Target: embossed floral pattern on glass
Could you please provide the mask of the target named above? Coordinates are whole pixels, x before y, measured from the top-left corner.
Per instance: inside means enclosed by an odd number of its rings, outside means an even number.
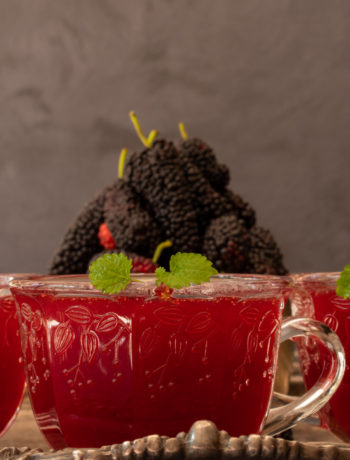
[[[25,382],[23,365],[21,357],[22,356],[19,335],[19,329],[15,304],[8,287],[8,282],[16,276],[14,275],[0,275],[0,377],[0,435],[4,433],[10,425],[18,410],[23,397]]]
[[[336,295],[336,281],[341,273],[316,273],[316,274],[294,275],[295,288],[292,298],[293,315],[314,318],[324,323],[338,334],[344,348],[346,357],[346,370],[341,385],[333,397],[320,412],[323,424],[344,440],[350,441],[350,299],[344,299]],[[317,380],[321,372],[328,361],[327,349],[311,338],[306,339],[298,339],[298,348],[304,377],[307,387],[311,387]]]
[[[260,431],[266,415],[273,383],[284,298],[284,282],[278,279],[266,294],[258,285],[244,293],[241,286],[233,290],[228,280],[190,288],[172,296],[156,292],[154,282],[146,289],[136,283],[118,296],[109,296],[87,289],[80,292],[59,291],[36,288],[30,291],[16,293],[20,311],[22,343],[31,398],[38,423],[54,447],[69,445],[99,445],[136,437],[155,432],[171,435],[190,427],[195,420],[207,418],[233,433],[239,434]]]

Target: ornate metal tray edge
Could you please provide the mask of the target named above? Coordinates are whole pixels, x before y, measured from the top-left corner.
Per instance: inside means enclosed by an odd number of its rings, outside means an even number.
[[[225,431],[219,431],[212,422],[203,420],[195,422],[188,433],[181,432],[174,438],[156,435],[152,435],[139,439],[109,446],[105,446],[98,449],[75,449],[69,448],[62,450],[44,452],[40,449],[31,449],[27,447],[8,447],[0,449],[0,460],[180,460],[184,459],[193,460],[293,460],[350,460],[350,445],[334,443],[308,443],[296,441],[290,441],[269,436],[254,435],[237,437],[232,437]]]

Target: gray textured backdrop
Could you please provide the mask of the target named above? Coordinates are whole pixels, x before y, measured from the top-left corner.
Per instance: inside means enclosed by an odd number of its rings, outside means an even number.
[[[253,204],[258,213],[258,222],[272,231],[285,255],[286,264],[291,271],[336,270],[350,262],[349,238],[350,220],[350,2],[346,0],[145,0],[141,1],[99,0],[0,0],[0,242],[1,248],[0,271],[44,271],[65,230],[86,200],[117,175],[117,154],[121,147],[138,148],[139,144],[127,116],[129,109],[135,109],[146,132],[155,127],[168,137],[177,137],[177,122],[184,119],[190,134],[201,136],[214,147],[220,160],[231,167],[231,188]]]

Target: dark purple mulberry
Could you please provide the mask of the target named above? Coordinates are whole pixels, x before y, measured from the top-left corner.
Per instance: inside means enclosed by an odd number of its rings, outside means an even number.
[[[221,190],[227,186],[230,179],[229,170],[226,165],[219,164],[213,151],[214,150],[201,140],[196,138],[190,138],[180,142],[179,149],[180,154],[188,158],[193,164],[197,166],[204,176],[214,188]]]
[[[229,273],[243,273],[247,263],[247,256],[245,248],[247,239],[247,232],[246,228],[242,226],[238,218],[233,214],[228,214],[213,220],[208,227],[204,236],[203,243],[203,253],[213,264],[218,271]]]
[[[101,191],[96,197],[85,206],[78,216],[75,221],[68,229],[58,250],[54,256],[49,269],[50,274],[54,274],[58,275],[65,274],[79,274],[86,273],[90,259],[93,255],[101,251],[102,247],[99,240],[98,235],[99,226],[104,222],[104,206],[106,195],[114,186],[108,186]]]
[[[255,226],[249,230],[248,258],[249,262],[248,267],[248,273],[280,275],[286,275],[288,272],[283,263],[283,259],[282,254],[270,231],[267,230],[260,227]]]
[[[284,275],[287,271],[283,264],[281,252],[269,231],[263,229],[255,226],[248,230],[234,214],[229,214],[216,219],[211,222],[204,236],[203,245],[203,252],[206,257],[213,262],[214,266],[221,272]]]
[[[200,246],[199,232],[195,211],[192,200],[192,194],[177,151],[172,142],[162,139],[154,142],[151,148],[145,150],[140,153],[134,153],[129,157],[124,176],[126,182],[139,197],[154,218],[157,225],[166,238],[172,241],[174,251],[193,252],[199,252]]]
[[[225,198],[229,201],[232,207],[232,211],[243,223],[246,228],[250,228],[255,225],[256,221],[256,215],[254,210],[251,205],[247,202],[239,195],[228,189],[225,189],[222,193]]]
[[[106,223],[114,239],[117,248],[121,248],[126,251],[132,251],[146,257],[152,257],[156,247],[164,238],[162,234],[161,229],[157,224],[153,216],[143,205],[137,195],[125,181],[119,180],[107,194],[104,208],[104,212]]]

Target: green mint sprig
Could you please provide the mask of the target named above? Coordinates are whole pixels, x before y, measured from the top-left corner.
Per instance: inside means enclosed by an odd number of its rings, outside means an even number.
[[[155,272],[157,286],[163,284],[172,288],[180,288],[209,281],[210,277],[218,273],[209,260],[200,254],[192,253],[178,253],[171,256],[169,265],[170,271],[168,272],[162,267],[158,267]],[[105,254],[92,263],[89,268],[89,277],[92,285],[99,289],[104,293],[113,294],[118,293],[127,287],[132,280],[130,274],[132,267],[132,260],[128,258],[123,254]]]
[[[131,282],[131,278],[130,274],[132,266],[132,260],[123,254],[105,254],[94,261],[89,268],[89,277],[92,284],[98,289],[102,290],[103,293],[113,294],[118,293],[125,288]]]
[[[208,282],[212,276],[218,273],[216,269],[212,266],[212,262],[200,254],[194,253],[181,253],[179,252],[171,256],[169,265],[170,271],[168,272],[162,267],[157,268],[155,272],[156,275],[157,285],[163,284],[173,288],[180,289],[180,288],[189,286],[192,284],[200,284],[203,282]]]
[[[350,297],[350,264],[346,265],[344,269],[341,273],[339,278],[337,279],[336,284],[337,285],[336,292],[337,295],[346,299]]]

